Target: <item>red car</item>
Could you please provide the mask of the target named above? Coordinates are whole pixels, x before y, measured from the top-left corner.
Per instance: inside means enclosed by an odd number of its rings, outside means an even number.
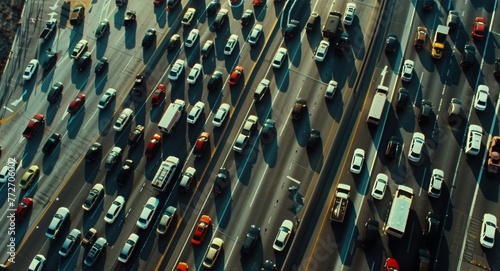
[[[162,103],[165,97],[166,89],[166,88],[163,84],[159,84],[155,90],[154,91],[152,97],[152,104],[153,106],[157,106]]]
[[[145,153],[145,157],[150,158],[154,157],[160,145],[161,139],[161,135],[157,134],[154,134],[147,147]]]
[[[195,146],[193,152],[194,156],[197,158],[202,156],[204,152],[204,151],[209,144],[210,134],[207,132],[202,132],[198,138],[195,144]]]
[[[396,259],[392,258],[387,258],[384,265],[384,271],[398,271],[399,269],[399,265]]]
[[[174,270],[175,271],[188,271],[188,267],[189,268],[187,264],[184,262],[179,262]]]
[[[79,93],[71,102],[69,106],[68,107],[67,112],[72,115],[77,113],[83,106],[85,103],[85,96],[83,93]]]
[[[159,6],[163,4],[163,0],[154,0],[153,2],[154,6]]]
[[[200,245],[204,240],[211,224],[211,219],[210,217],[206,215],[202,215],[199,220],[194,231],[193,236],[191,240],[191,243],[195,245]]]
[[[40,127],[45,121],[44,115],[38,113],[34,115],[34,116],[30,121],[27,126],[27,127],[23,132],[23,136],[28,139],[29,139],[36,134],[36,133]]]
[[[244,69],[242,66],[236,66],[232,72],[228,80],[229,85],[236,85],[241,77],[243,73]]]
[[[22,222],[24,219],[26,215],[30,210],[32,207],[33,203],[33,199],[31,198],[24,198],[17,208],[15,212],[15,222],[18,223]]]
[[[253,5],[255,6],[259,6],[263,5],[264,1],[265,0],[253,0]]]
[[[475,39],[484,39],[486,30],[486,21],[484,18],[480,17],[476,17],[474,20],[472,28],[472,37]]]

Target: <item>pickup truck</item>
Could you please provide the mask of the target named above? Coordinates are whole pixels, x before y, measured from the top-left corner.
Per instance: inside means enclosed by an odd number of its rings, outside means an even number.
[[[51,19],[47,21],[44,29],[41,33],[40,36],[44,41],[50,39],[55,31],[57,23],[57,20],[55,19]]]
[[[339,183],[335,192],[335,197],[333,205],[331,209],[330,219],[333,221],[339,222],[343,222],[347,209],[349,203],[350,195],[350,185]]]
[[[29,122],[26,128],[23,132],[23,136],[28,139],[29,139],[35,135],[37,131],[38,131],[45,121],[45,119],[44,115],[38,113],[34,115],[34,116]]]

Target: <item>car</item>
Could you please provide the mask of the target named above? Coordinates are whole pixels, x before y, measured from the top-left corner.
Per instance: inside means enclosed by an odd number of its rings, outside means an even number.
[[[196,9],[194,8],[188,8],[185,13],[182,19],[181,23],[186,26],[190,26],[194,18],[196,13]]]
[[[76,60],[78,60],[87,48],[88,46],[88,41],[82,39],[77,43],[72,52],[71,57],[72,58]]]
[[[179,190],[180,192],[184,192],[190,189],[191,187],[192,182],[196,179],[196,169],[192,167],[188,167],[181,176],[180,178],[179,185]]]
[[[290,20],[290,21],[287,25],[284,32],[283,31],[283,35],[286,39],[290,39],[294,37],[295,37],[297,31],[299,26],[300,22],[296,20]]]
[[[55,103],[62,94],[64,87],[63,83],[61,82],[56,82],[51,88],[47,96],[47,101],[52,104],[53,103]]]
[[[281,68],[281,67],[287,56],[287,52],[288,52],[286,48],[280,47],[277,51],[273,59],[272,66],[273,68],[277,69]]]
[[[376,176],[375,181],[372,190],[371,195],[374,199],[381,200],[382,200],[385,194],[386,189],[388,185],[388,177],[386,174],[380,173]]]
[[[68,256],[75,247],[75,246],[78,247],[81,241],[81,230],[74,228],[68,235],[62,245],[59,251],[59,255],[63,257],[64,257]]]
[[[160,219],[160,221],[157,227],[156,232],[163,235],[166,233],[170,225],[175,217],[177,212],[177,208],[173,206],[168,206],[167,208],[162,215]]]
[[[203,261],[203,267],[208,268],[212,268],[214,265],[223,247],[224,242],[221,238],[215,237],[212,241],[207,252]]]
[[[336,92],[338,86],[338,82],[334,80],[330,80],[325,91],[325,95],[324,96],[326,100],[332,100]]]
[[[423,100],[421,105],[420,110],[418,117],[418,121],[420,125],[426,124],[430,119],[431,118],[432,110],[432,102],[431,102],[427,100]]]
[[[223,76],[222,72],[218,71],[215,71],[212,75],[207,85],[207,89],[210,91],[214,91],[221,88],[222,83],[223,79],[222,76]]]
[[[116,89],[110,88],[108,88],[99,101],[97,107],[102,110],[106,108],[111,101],[116,97]]]
[[[111,151],[107,156],[105,166],[106,170],[110,171],[113,169],[119,158],[122,154],[122,150],[120,147],[114,146]]]
[[[498,58],[495,60],[494,67],[494,71],[493,73],[496,79],[498,80],[500,77],[500,58]]]
[[[131,132],[129,135],[128,140],[127,142],[129,146],[133,147],[140,141],[143,136],[145,127],[142,125],[137,125]]]
[[[216,14],[221,7],[220,0],[212,0],[207,6],[206,11],[207,15],[211,16]]]
[[[256,102],[260,102],[265,95],[269,90],[270,80],[264,78],[264,79],[261,80],[256,89],[254,92],[254,96],[253,97]]]
[[[212,123],[215,127],[221,127],[226,118],[229,113],[230,109],[230,105],[226,103],[222,103],[214,116]]]
[[[306,148],[309,151],[314,151],[320,140],[320,131],[313,129],[311,129],[307,143]]]
[[[226,44],[224,48],[224,54],[227,55],[231,55],[234,49],[238,43],[238,35],[234,34],[232,34],[228,39]]]
[[[483,216],[482,221],[480,237],[480,243],[483,247],[488,248],[493,248],[495,241],[495,235],[498,227],[497,226],[497,219],[494,215],[489,213],[485,213]]]
[[[439,229],[440,219],[439,215],[431,212],[429,212],[426,217],[425,220],[426,220],[426,224],[422,235],[424,239],[427,243],[436,243],[439,239]]]
[[[428,11],[432,10],[435,4],[434,0],[424,0],[423,3],[422,8],[424,11]]]
[[[85,103],[86,98],[85,94],[81,93],[78,93],[76,97],[71,101],[67,109],[67,111],[70,115],[74,115],[75,114],[82,108]]]
[[[388,53],[393,53],[396,51],[398,44],[398,39],[396,34],[392,34],[392,33],[388,35],[386,39],[386,43],[385,52]]]
[[[202,156],[204,152],[204,151],[210,144],[209,145],[210,134],[207,132],[202,132],[198,138],[193,149],[193,153],[196,158],[198,158]]]
[[[403,68],[402,69],[401,80],[405,82],[407,82],[411,81],[414,68],[414,61],[407,59],[404,62]]]
[[[29,63],[25,69],[25,70],[23,74],[23,79],[27,81],[28,80],[30,80],[35,72],[39,65],[39,61],[35,59],[32,59]]]
[[[132,10],[127,10],[124,15],[124,23],[123,23],[126,28],[132,26],[132,25],[136,20],[136,11]],[[117,0],[114,2],[119,1],[121,0]]]
[[[266,260],[263,264],[259,270],[262,271],[278,271],[277,267],[276,269],[276,264],[274,262],[270,260]]]
[[[200,74],[203,74],[203,69],[201,64],[197,63],[196,63],[191,70],[187,78],[188,85],[189,84],[195,84]]]
[[[128,159],[124,161],[122,166],[115,180],[118,186],[124,186],[129,178],[132,177],[133,177],[133,160],[129,159]]]
[[[399,265],[396,259],[394,258],[387,258],[384,264],[384,271],[396,271],[400,270]]]
[[[277,251],[283,251],[286,246],[289,239],[292,233],[293,229],[293,222],[289,220],[284,220],[281,225],[273,243],[273,249]]]
[[[44,255],[40,254],[37,254],[32,260],[28,268],[28,271],[42,271],[45,264],[46,259]]]
[[[365,224],[365,230],[363,236],[362,242],[362,246],[363,248],[368,250],[372,250],[375,248],[377,241],[379,237],[379,222],[376,220],[372,219],[368,219],[368,220]]]
[[[53,133],[47,140],[42,149],[42,152],[46,155],[50,155],[60,142],[62,137],[61,134],[57,133]]]
[[[355,150],[352,159],[350,169],[351,172],[355,174],[359,174],[361,172],[362,168],[365,158],[365,152],[363,149],[359,148],[358,148],[356,149]]]
[[[434,168],[436,169],[433,169],[429,185],[428,194],[431,197],[435,198],[439,198],[441,194],[442,187],[444,180],[444,171],[440,169]]]
[[[95,205],[99,198],[104,195],[104,188],[102,184],[95,184],[93,188],[90,191],[87,197],[82,205],[82,209],[86,211],[90,211]]]
[[[252,10],[250,9],[246,9],[241,18],[240,23],[242,26],[246,26],[254,19],[254,15]]]
[[[316,61],[321,62],[324,60],[329,48],[330,44],[328,40],[322,40],[319,45],[317,51],[316,49],[315,57],[314,57]]]
[[[293,120],[297,120],[301,119],[302,115],[303,115],[307,108],[307,102],[305,99],[301,98],[297,98],[295,102],[294,106],[291,113],[291,116]]]
[[[90,163],[96,160],[96,158],[100,155],[102,151],[102,147],[100,143],[96,142],[89,147],[89,148],[85,156],[85,158],[86,162]]]
[[[392,136],[389,141],[386,150],[385,155],[386,159],[394,159],[399,153],[401,149],[401,145],[402,145],[401,139],[395,136]]]
[[[199,101],[192,107],[187,117],[187,122],[190,124],[195,124],[197,120],[203,111],[205,107],[205,105],[203,102]]]
[[[228,81],[229,85],[234,86],[232,85],[236,85],[239,81],[239,80],[242,76],[244,71],[244,68],[241,66],[236,66],[231,73],[229,78]]]
[[[129,260],[137,244],[140,236],[134,233],[131,233],[121,250],[119,255],[118,256],[118,261],[125,263]]]
[[[176,7],[180,1],[178,0],[167,0],[167,6],[166,11],[168,12],[172,11],[172,9]]]
[[[6,183],[9,179],[12,180],[14,176],[11,175],[13,174],[8,172],[13,172],[17,171],[18,163],[18,162],[15,157],[11,157],[9,158],[8,158],[5,164],[1,170],[0,171],[0,183]]]
[[[260,24],[256,23],[250,32],[249,36],[248,37],[248,43],[251,45],[256,45],[259,40],[263,30],[263,28],[262,24]]]
[[[23,132],[23,137],[27,138],[28,139],[32,138],[40,128],[45,122],[45,116],[39,113],[36,113],[30,120],[27,126]]]
[[[243,152],[243,151],[248,143],[249,139],[249,136],[243,134],[239,134],[236,139],[233,146],[233,151],[240,153]]]
[[[265,0],[254,0],[252,1],[254,6],[262,6],[265,2]]]
[[[199,30],[197,29],[192,29],[189,33],[189,34],[187,38],[184,43],[185,46],[189,48],[193,47],[197,40],[198,40],[199,36]]]
[[[149,28],[146,32],[144,36],[141,45],[142,43],[142,47],[146,48],[146,49],[151,47],[154,43],[156,36],[156,29],[152,28]]]
[[[176,266],[174,270],[175,271],[188,271],[189,267],[187,263],[183,262],[179,262]]]
[[[179,34],[175,34],[171,36],[167,45],[168,52],[174,49],[180,45],[180,36]]]
[[[474,99],[474,108],[479,111],[483,111],[486,109],[488,101],[489,95],[489,87],[485,85],[479,85],[477,88],[477,90]]]
[[[225,9],[220,9],[216,16],[215,20],[213,21],[212,28],[216,31],[220,30],[226,21],[227,21],[228,17],[229,10]]]
[[[422,155],[422,151],[425,144],[425,136],[424,134],[419,132],[415,132],[413,135],[409,150],[408,159],[411,162],[418,163],[420,160]]]
[[[409,92],[408,90],[404,88],[400,88],[398,94],[396,106],[396,110],[404,111],[405,110],[409,100]]]
[[[266,119],[263,126],[262,125],[261,134],[260,132],[261,139],[268,140],[271,138],[274,132],[275,126],[275,121],[271,119]]]
[[[40,171],[40,167],[37,165],[33,165],[31,166],[30,166],[21,179],[20,183],[19,185],[21,189],[25,189],[29,188],[34,180],[39,175]]]
[[[254,115],[249,115],[242,128],[241,133],[242,134],[247,136],[251,136],[256,128],[258,124],[258,117]]]
[[[106,249],[106,248],[108,244],[106,239],[102,237],[99,237],[92,246],[84,261],[85,265],[89,266],[90,267],[94,265],[98,260],[102,250]]]
[[[476,50],[474,46],[469,44],[466,44],[464,47],[464,53],[462,54],[462,58],[460,62],[461,67],[465,70],[466,70],[473,66],[476,60],[475,58],[475,54]]]
[[[204,44],[201,51],[201,54],[203,58],[207,58],[210,54],[214,46],[214,44],[212,40],[207,40]]]
[[[417,49],[421,49],[424,47],[428,32],[426,27],[422,26],[418,26],[417,29],[414,40],[414,47]]]
[[[125,204],[125,198],[122,196],[117,196],[115,200],[113,201],[106,214],[104,218],[104,221],[109,224],[112,224],[116,219]]]
[[[472,34],[471,34],[474,39],[481,40],[485,38],[485,34],[487,30],[486,23],[486,19],[485,19],[482,17],[476,17],[473,22],[472,29]]]
[[[142,229],[147,229],[157,208],[159,204],[159,199],[155,197],[150,197],[144,207],[136,223],[137,226]]]
[[[17,207],[15,212],[14,214],[15,218],[15,222],[18,223],[22,222],[26,216],[32,208],[33,204],[33,199],[28,197],[24,198],[23,199]]]
[[[84,236],[83,236],[81,240],[82,244],[83,247],[91,246],[94,244],[97,239],[97,230],[93,228],[89,228],[91,229],[88,229]]]
[[[59,208],[54,216],[51,221],[45,234],[46,237],[50,239],[55,239],[61,227],[68,218],[69,220],[70,213],[69,209],[65,207],[59,207]]]
[[[317,11],[313,11],[310,15],[305,27],[306,31],[310,32],[314,30],[315,26],[318,24],[319,18],[320,20],[319,14]]]
[[[102,74],[102,73],[106,68],[108,66],[109,62],[108,58],[104,57],[101,57],[96,64],[94,70],[94,72],[98,75]]]
[[[45,60],[42,63],[42,68],[46,71],[47,71],[51,69],[56,65],[57,61],[57,56],[58,58],[57,52],[49,50],[47,50],[47,51]]]
[[[109,22],[107,19],[103,19],[98,25],[97,30],[96,28],[95,35],[96,39],[99,39],[103,37],[108,30],[109,28]]]
[[[153,3],[155,7],[157,6],[161,6],[163,4],[164,0],[153,0]]]
[[[211,225],[211,218],[207,215],[202,215],[198,221],[195,227],[192,238],[191,239],[191,243],[194,245],[198,245],[202,244],[204,240]]]
[[[352,25],[352,24],[354,20],[356,8],[356,4],[351,2],[346,5],[346,9],[344,15],[344,25],[348,25],[346,26]]]
[[[182,72],[184,71],[185,63],[185,61],[181,59],[177,59],[172,67],[168,77],[169,80],[177,80]]]
[[[215,177],[214,183],[212,189],[216,197],[217,196],[221,194],[222,194],[230,182],[230,173],[228,169],[224,167],[221,167]]]
[[[151,105],[153,106],[157,106],[161,104],[165,99],[166,88],[165,85],[161,84],[158,84],[158,85],[153,92],[153,94],[151,97]]]
[[[115,131],[119,132],[123,130],[123,127],[127,125],[127,124],[133,117],[133,113],[132,109],[128,108],[125,108],[120,115],[116,121],[113,127]]]
[[[459,15],[458,11],[454,10],[449,10],[447,18],[447,26],[452,30],[456,29],[459,23]]]
[[[81,56],[82,57],[78,59],[76,63],[76,67],[78,71],[84,71],[91,63],[91,54],[90,52],[86,52]]]
[[[148,144],[145,151],[145,157],[150,159],[154,157],[160,147],[161,141],[161,135],[159,134],[154,134]]]
[[[342,56],[350,53],[350,40],[349,35],[347,32],[343,32],[340,36],[340,37],[335,46],[335,51],[334,51],[337,56]]]

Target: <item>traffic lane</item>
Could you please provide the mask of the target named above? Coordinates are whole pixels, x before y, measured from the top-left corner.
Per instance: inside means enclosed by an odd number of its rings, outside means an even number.
[[[473,213],[470,219],[470,223],[467,234],[471,237],[466,241],[471,241],[475,243],[465,246],[465,253],[469,253],[473,250],[472,260],[485,264],[492,270],[495,270],[500,267],[500,261],[494,256],[498,255],[499,249],[497,245],[490,249],[481,246],[479,242],[482,224],[483,216],[488,213],[494,215],[497,219],[500,217],[500,213],[498,210],[498,201],[488,200],[484,193],[480,193],[475,202]],[[499,197],[498,188],[488,192],[493,192],[490,194],[496,194],[497,198]],[[471,256],[467,255],[462,263],[465,267],[468,265],[466,260]],[[489,180],[483,180],[481,183],[481,187],[484,182]]]

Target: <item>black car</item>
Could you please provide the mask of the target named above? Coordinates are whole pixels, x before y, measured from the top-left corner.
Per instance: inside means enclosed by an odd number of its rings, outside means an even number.
[[[307,22],[305,29],[309,32],[313,31],[315,27],[319,20],[319,14],[315,11],[311,13]]]
[[[423,236],[427,242],[434,242],[438,241],[439,237],[439,229],[440,219],[439,215],[431,212],[430,211],[426,217],[426,222],[425,227],[423,231]]]
[[[96,64],[94,71],[96,74],[100,74],[105,70],[108,65],[108,59],[106,57],[102,57],[101,60],[100,58]]]
[[[220,9],[221,5],[219,1],[220,0],[212,0],[208,5],[206,9],[207,15],[211,16],[216,14]]]
[[[400,88],[398,94],[397,102],[396,105],[396,109],[399,110],[405,110],[409,100],[409,92],[408,90],[404,88]]]
[[[144,132],[144,126],[138,124],[130,134],[128,138],[128,145],[132,147],[133,147],[140,141],[143,136]]]
[[[210,91],[214,91],[218,89],[220,89],[220,87],[222,84],[223,79],[222,77],[222,73],[216,70],[210,79],[207,85],[207,89]]]
[[[153,28],[149,28],[145,34],[145,35],[142,41],[142,47],[147,48],[152,47],[150,46],[154,43],[156,36],[156,30]]]
[[[46,57],[43,63],[42,64],[42,68],[45,70],[49,70],[53,68],[57,62],[57,52],[53,51],[47,51]]]
[[[95,33],[95,37],[98,39],[102,38],[108,29],[109,27],[109,21],[106,19],[104,19],[104,20],[100,22],[97,28]]]
[[[87,152],[85,158],[86,162],[90,163],[91,162],[95,161],[101,153],[102,151],[102,147],[100,143],[96,142],[94,143],[93,143]]]
[[[365,229],[363,237],[362,246],[365,249],[369,250],[373,250],[376,245],[378,237],[379,237],[379,222],[376,220],[368,219],[368,220],[365,224]]]
[[[341,55],[346,54],[349,50],[350,46],[350,42],[349,35],[347,32],[343,32],[335,46],[335,54],[340,56]]]
[[[266,260],[263,264],[261,268],[260,267],[260,271],[277,271],[276,264],[270,260]]]
[[[386,43],[385,52],[388,53],[393,53],[396,51],[398,44],[398,39],[396,35],[394,34],[390,34],[387,36]]]
[[[91,53],[89,52],[85,52],[81,58],[77,60],[77,69],[78,71],[82,71],[84,70],[90,65],[91,61]]]
[[[419,124],[424,124],[428,122],[432,113],[432,104],[431,102],[427,100],[423,100],[421,105],[419,114],[418,119]]]
[[[271,119],[267,119],[264,124],[261,131],[261,135],[260,135],[262,139],[267,140],[271,138],[273,134],[275,126],[275,121]]]
[[[46,155],[50,155],[60,142],[62,137],[59,133],[53,133],[47,140],[43,147],[42,152]]]
[[[401,141],[398,137],[394,136],[392,136],[389,141],[386,150],[385,155],[386,159],[394,159],[399,153],[401,149],[402,142]]]
[[[61,95],[64,87],[62,82],[56,82],[52,87],[47,96],[47,99],[49,103],[55,103],[60,95]]]
[[[318,144],[320,140],[320,133],[318,130],[312,129],[310,132],[309,137],[307,143],[306,149],[309,151],[313,151],[316,147]]]
[[[431,11],[434,7],[435,3],[434,0],[424,0],[422,7],[423,10],[426,11]]]
[[[475,62],[475,53],[476,51],[474,46],[468,44],[464,46],[464,53],[462,54],[462,58],[460,64],[461,66],[464,70],[469,68],[473,66]]]
[[[293,120],[299,120],[302,116],[303,112],[306,110],[307,106],[307,102],[306,100],[302,98],[298,98],[295,103],[291,113],[291,116]]]
[[[260,228],[254,225],[251,225],[249,230],[248,231],[240,251],[243,258],[249,258],[252,253],[260,237]]]
[[[203,46],[203,47],[201,51],[202,57],[204,58],[208,57],[213,48],[213,41],[211,40],[207,40]]]
[[[288,39],[290,39],[294,37],[299,27],[300,22],[296,20],[290,20],[290,21],[285,29],[284,33],[283,31],[283,36]]]
[[[167,47],[168,50],[170,51],[174,49],[180,45],[180,35],[178,34],[174,34],[169,40]]]
[[[241,25],[244,26],[245,26],[249,25],[252,21],[254,17],[253,11],[249,9],[247,9],[244,13],[240,21]]]
[[[496,79],[500,78],[500,58],[498,58],[495,60],[494,67],[494,75]]]
[[[221,29],[228,17],[228,10],[226,9],[221,9],[217,14],[217,15],[212,25],[213,30],[217,30]]]
[[[430,253],[428,248],[427,247],[423,247],[419,249],[418,258],[418,266],[417,270],[422,271],[431,270],[430,267],[431,266],[430,261]]]
[[[132,174],[133,176],[133,160],[128,159],[124,161],[123,165],[118,174],[116,178],[116,181],[119,186],[124,186]]]

